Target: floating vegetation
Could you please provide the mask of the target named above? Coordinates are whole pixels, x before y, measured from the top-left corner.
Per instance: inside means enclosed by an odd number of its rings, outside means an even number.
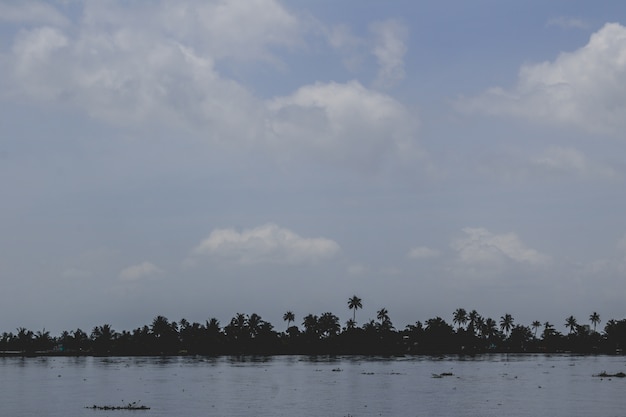
[[[101,410],[148,410],[151,408],[145,405],[141,405],[136,402],[132,402],[125,405],[119,406],[112,406],[108,405],[100,406],[98,405],[88,406],[84,407],[88,409]]]
[[[626,373],[622,372],[619,372],[614,374],[610,374],[604,371],[599,374],[593,375],[595,377],[609,377],[624,378],[626,377]]]
[[[454,374],[450,372],[443,372],[445,373],[436,374],[432,374],[432,378],[442,378],[448,376],[453,376]]]

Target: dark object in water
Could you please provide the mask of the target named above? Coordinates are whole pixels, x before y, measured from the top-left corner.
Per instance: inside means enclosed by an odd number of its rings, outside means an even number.
[[[608,373],[604,371],[599,374],[595,375],[592,376],[597,377],[613,377],[622,378],[626,377],[626,373],[622,372],[620,372],[613,374],[608,374]]]
[[[139,405],[135,402],[122,406],[107,406],[109,405],[100,406],[96,405],[90,406],[84,407],[88,409],[103,410],[148,410],[151,408],[144,405]]]

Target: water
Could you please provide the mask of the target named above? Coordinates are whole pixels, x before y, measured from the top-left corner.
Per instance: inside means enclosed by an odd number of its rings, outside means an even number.
[[[626,358],[613,356],[521,355],[496,355],[471,358],[449,357],[438,359],[424,357],[388,358],[353,357],[321,358],[298,356],[259,358],[89,358],[44,357],[40,358],[0,358],[0,406],[4,416],[61,416],[65,417],[136,416],[154,417],[161,416],[304,416],[521,416],[626,416],[626,378],[600,378],[591,376],[603,371],[614,373],[626,371]],[[112,411],[87,409],[86,406],[101,405],[120,406],[135,401],[152,409],[143,411],[118,410]],[[432,377],[450,372],[450,376]]]

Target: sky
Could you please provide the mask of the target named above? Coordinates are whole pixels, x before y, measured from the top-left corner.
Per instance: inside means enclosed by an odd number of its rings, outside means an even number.
[[[284,331],[283,313],[293,311],[299,324],[305,315],[332,311],[344,323],[353,316],[346,303],[356,293],[364,305],[356,314],[358,326],[370,321],[385,306],[396,329],[438,316],[451,322],[454,309],[463,308],[497,320],[508,312],[519,325],[548,321],[565,333],[565,318],[573,314],[583,325],[596,310],[603,320],[626,318],[626,3],[614,1],[528,0],[356,1],[201,0],[159,1],[0,0],[0,331],[90,329],[108,322],[118,332],[149,324],[156,315],[202,323],[213,316],[225,326],[236,313],[256,314]]]

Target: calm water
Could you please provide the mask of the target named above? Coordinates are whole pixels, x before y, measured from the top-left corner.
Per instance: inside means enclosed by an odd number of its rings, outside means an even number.
[[[362,357],[314,358],[299,356],[256,358],[0,358],[0,405],[3,416],[61,416],[65,417],[136,416],[290,416],[534,416],[626,416],[626,378],[599,378],[591,376],[604,371],[609,373],[626,372],[626,357],[593,356],[496,355],[473,358],[366,358]],[[152,408],[145,411],[106,411],[86,409],[90,405],[120,405],[134,401]],[[454,374],[438,378],[432,376],[443,373]]]

